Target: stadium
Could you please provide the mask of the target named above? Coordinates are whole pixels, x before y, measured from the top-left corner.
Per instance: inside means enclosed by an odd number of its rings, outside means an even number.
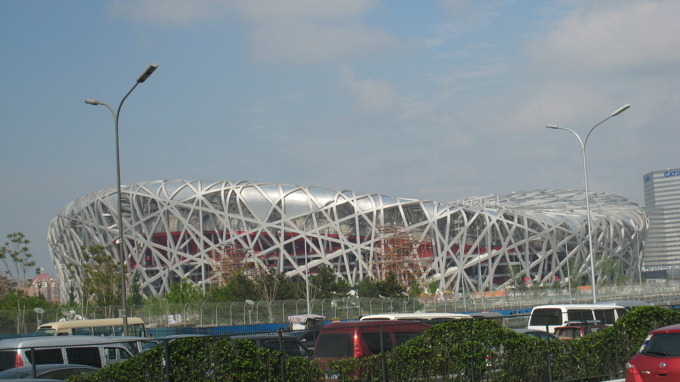
[[[150,296],[166,293],[171,284],[182,279],[189,279],[204,286],[221,283],[235,271],[246,275],[269,270],[304,279],[322,265],[330,266],[337,275],[355,285],[365,277],[381,279],[393,271],[403,285],[408,286],[415,279],[423,286],[436,284],[439,290],[454,293],[495,292],[528,285],[561,285],[573,281],[589,284],[590,256],[588,247],[586,202],[583,190],[539,190],[478,197],[450,202],[438,202],[304,186],[246,181],[173,180],[136,183],[122,188],[122,210],[128,278],[138,273],[142,293]],[[81,290],[82,274],[70,271],[65,264],[83,264],[82,246],[101,245],[110,249],[117,260],[118,217],[116,188],[109,188],[86,195],[70,203],[53,219],[48,232],[48,244],[61,286],[60,295],[65,297],[68,290]],[[590,202],[593,251],[598,284],[639,280],[648,220],[641,207],[618,195],[590,192]]]

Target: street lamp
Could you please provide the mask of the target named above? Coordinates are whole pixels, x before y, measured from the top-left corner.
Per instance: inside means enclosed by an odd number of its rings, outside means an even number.
[[[148,67],[138,78],[135,84],[122,99],[116,111],[108,104],[94,99],[86,99],[85,103],[92,105],[104,105],[109,109],[114,119],[115,133],[116,156],[117,176],[117,203],[118,225],[118,236],[117,244],[119,245],[120,263],[121,290],[122,306],[123,330],[124,335],[128,336],[126,290],[125,269],[125,249],[123,233],[122,200],[120,166],[119,133],[119,118],[121,109],[123,104],[126,99],[137,86],[145,81],[157,68],[159,64],[152,63]]]
[[[574,131],[570,129],[561,127],[554,125],[547,125],[545,128],[565,130],[573,134],[578,140],[582,149],[583,167],[584,173],[585,193],[587,220],[588,233],[589,251],[591,272],[592,294],[593,304],[597,303],[597,297],[595,275],[595,267],[593,251],[592,238],[591,215],[589,200],[587,172],[586,147],[588,139],[593,130],[600,125],[611,118],[620,114],[629,108],[630,104],[626,104],[615,111],[609,116],[592,127],[586,136],[585,140],[582,140],[580,136]]]

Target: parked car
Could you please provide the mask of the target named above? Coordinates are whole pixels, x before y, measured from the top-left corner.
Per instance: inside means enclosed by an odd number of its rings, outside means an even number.
[[[555,328],[554,335],[560,339],[566,341],[578,339],[588,334],[594,333],[601,330],[602,330],[608,327],[592,321],[587,321],[585,322],[569,322],[567,325],[558,327]]]
[[[326,380],[336,380],[339,376],[328,369],[328,361],[345,358],[361,358],[381,353],[381,350],[388,351],[415,337],[419,336],[432,326],[421,322],[392,320],[370,320],[366,321],[336,322],[328,324],[321,329],[316,344],[312,358],[317,361],[324,372]]]
[[[538,338],[545,340],[546,338],[552,340],[558,340],[560,339],[556,336],[550,333],[544,331],[533,329],[521,328],[519,329],[513,329],[515,332]]]
[[[634,357],[630,359],[627,365],[626,382],[670,381],[680,381],[680,324],[677,324],[652,330],[641,346],[638,353]]]
[[[321,330],[311,329],[313,330],[296,330],[284,333],[288,336],[293,336],[299,338],[300,340],[310,352],[311,355],[315,347],[315,344]]]
[[[70,335],[72,336],[27,337],[0,340],[0,371],[17,367],[30,366],[33,361],[36,365],[61,363],[66,364],[83,364],[97,367],[101,367],[131,358],[136,352],[137,346],[136,342],[121,341],[119,337],[107,337]]]
[[[263,347],[278,351],[281,351],[281,346],[283,343],[283,351],[290,357],[298,356],[310,358],[311,353],[299,338],[285,334],[281,335],[268,333],[270,334],[255,334],[231,336],[232,341],[237,339],[253,341],[258,347]]]
[[[93,366],[76,364],[42,364],[38,365],[35,365],[35,376],[34,373],[33,366],[26,366],[8,369],[0,372],[0,380],[4,380],[19,379],[23,380],[37,378],[56,380],[64,380],[68,377],[92,372],[99,369]]]

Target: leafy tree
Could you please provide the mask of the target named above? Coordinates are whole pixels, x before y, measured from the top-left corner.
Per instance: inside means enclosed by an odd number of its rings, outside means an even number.
[[[412,273],[410,281],[409,296],[412,297],[416,297],[420,296],[423,292],[423,289],[419,281],[417,275],[413,274]]]
[[[351,289],[349,282],[345,279],[341,278],[336,275],[331,267],[324,265],[317,269],[316,275],[311,276],[310,279],[311,293],[314,298],[321,298],[319,299],[329,298],[346,297]]]
[[[166,298],[169,303],[180,304],[191,302],[199,302],[203,300],[203,295],[199,286],[186,279],[182,279],[178,282],[175,282],[170,285],[169,291],[166,295]]]
[[[98,245],[94,245],[89,247],[81,247],[84,261],[80,266],[80,272],[83,278],[83,299],[85,303],[92,303],[105,309],[104,314],[108,317],[112,317],[113,311],[113,307],[121,304],[121,283],[119,265],[112,255],[106,252],[105,247]],[[74,273],[78,273],[78,265],[70,264],[66,266]]]
[[[26,239],[25,235],[20,232],[8,234],[6,239],[8,239],[0,249],[0,259],[5,266],[6,272],[14,284],[14,287],[24,287],[27,280],[26,275],[31,268],[35,267],[36,263],[31,259],[33,255],[29,252],[28,244],[30,244],[30,240]]]
[[[241,272],[237,272],[236,274],[226,281],[225,291],[221,293],[226,296],[225,300],[230,301],[243,301],[247,299],[255,300],[259,297],[255,289],[255,283],[249,279]]]
[[[16,322],[16,333],[24,333],[27,331],[25,317],[27,306],[27,295],[25,288],[29,285],[30,281],[25,276],[31,268],[35,267],[35,261],[31,260],[32,256],[28,247],[29,241],[21,231],[7,235],[7,240],[0,249],[0,259],[5,267],[5,273],[7,276],[3,281],[3,292],[5,296],[15,299],[13,305],[16,309],[15,324]]]
[[[364,277],[357,285],[357,293],[359,297],[379,297],[380,293],[377,283],[374,279],[368,277]]]
[[[399,283],[397,276],[394,272],[390,271],[387,275],[384,280],[378,282],[377,285],[380,295],[384,297],[403,297],[402,293],[405,292],[405,288]]]
[[[273,301],[276,300],[279,294],[279,290],[284,283],[286,278],[284,274],[277,274],[273,269],[272,271],[261,273],[254,281],[254,288],[258,298],[266,303],[268,315],[270,322],[274,322],[274,316],[272,306]]]
[[[141,293],[141,288],[140,281],[141,275],[139,271],[138,271],[133,274],[131,285],[130,283],[130,294],[128,297],[128,305],[134,306],[138,305],[142,305],[144,301],[143,297]]]

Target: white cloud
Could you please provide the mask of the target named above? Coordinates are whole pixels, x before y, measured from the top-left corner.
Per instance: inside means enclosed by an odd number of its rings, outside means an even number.
[[[366,54],[370,54],[387,49],[397,44],[396,39],[386,32],[360,24],[348,23],[331,25],[308,22],[298,22],[296,23],[274,23],[257,25],[251,40],[251,51],[254,57],[262,61],[278,63],[282,62],[300,64],[324,62]]]
[[[236,0],[225,1],[215,0],[114,0],[110,7],[110,12],[116,16],[128,18],[141,23],[167,24],[188,27],[205,21],[231,17],[250,26],[249,38],[251,55],[257,59],[265,62],[303,64],[323,62],[381,51],[397,44],[397,39],[390,34],[378,28],[363,23],[360,19],[380,4],[379,0],[345,0],[341,1],[325,0],[250,0],[246,1]]]
[[[353,100],[355,107],[363,113],[374,114],[385,114],[396,110],[399,103],[399,95],[390,82],[386,80],[381,80],[367,79],[361,80],[357,79],[355,73],[349,68],[345,68],[341,71],[340,80],[342,86],[347,89]]]
[[[631,2],[612,2],[610,8],[580,8],[556,23],[554,28],[545,36],[528,47],[529,56],[538,65],[547,68],[553,73],[578,74],[594,70],[601,73],[619,69],[636,71],[641,68],[677,66],[680,61],[680,51],[675,47],[680,46],[680,25],[677,21],[680,14],[680,2],[671,0]]]
[[[214,19],[226,14],[228,2],[218,0],[194,0],[190,1],[182,0],[113,0],[109,6],[109,10],[114,16],[127,18],[135,21],[139,23],[148,23],[166,25],[176,25],[185,27],[208,20]]]

